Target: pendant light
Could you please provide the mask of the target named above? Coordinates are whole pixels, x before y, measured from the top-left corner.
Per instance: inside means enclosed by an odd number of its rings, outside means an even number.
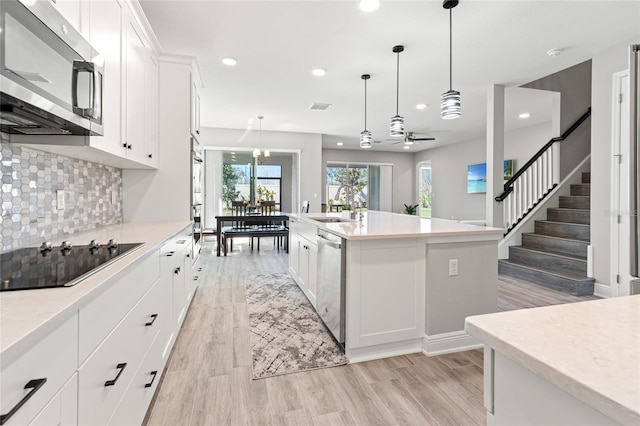
[[[441,115],[443,119],[454,119],[460,117],[461,113],[461,105],[460,92],[456,91],[452,89],[452,9],[458,5],[459,1],[457,0],[443,0],[443,7],[449,10],[450,16],[450,58],[450,89],[441,95]]]
[[[364,100],[365,100],[364,105],[364,127],[366,129],[362,131],[360,135],[360,148],[365,148],[363,149],[371,148],[372,144],[372,136],[371,132],[367,130],[366,119],[367,121],[367,86],[366,88],[367,81],[371,76],[368,74],[363,74],[360,78],[364,80],[365,92],[364,90],[365,95]]]
[[[390,127],[390,137],[404,137],[404,117],[400,116],[398,112],[399,108],[399,57],[400,53],[404,51],[404,46],[398,45],[393,47],[393,52],[397,54],[397,84],[396,115],[391,118]]]

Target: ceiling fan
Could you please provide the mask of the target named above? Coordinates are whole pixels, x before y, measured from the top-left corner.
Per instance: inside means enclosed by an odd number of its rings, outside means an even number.
[[[417,142],[428,141],[432,141],[436,139],[433,137],[418,137],[414,136],[414,132],[405,132],[403,140],[397,141],[391,144],[393,145],[401,143],[403,143],[406,145],[411,145]]]

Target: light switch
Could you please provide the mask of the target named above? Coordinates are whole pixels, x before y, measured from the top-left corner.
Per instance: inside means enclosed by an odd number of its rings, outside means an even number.
[[[64,210],[65,208],[65,194],[64,190],[57,190],[57,209],[60,210]]]
[[[458,274],[458,259],[449,259],[449,276],[457,276]]]

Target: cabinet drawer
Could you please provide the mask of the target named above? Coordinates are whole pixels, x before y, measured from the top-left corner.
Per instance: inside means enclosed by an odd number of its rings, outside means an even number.
[[[77,419],[77,414],[78,385],[77,374],[74,374],[72,377],[30,424],[30,426],[70,425],[74,425],[78,424]]]
[[[82,364],[90,354],[131,309],[157,280],[160,272],[159,253],[156,251],[138,262],[132,268],[125,271],[121,278],[117,278],[110,284],[106,284],[109,288],[87,305],[81,308],[79,312],[79,359]]]
[[[79,371],[79,424],[106,424],[125,392],[144,356],[161,328],[165,326],[165,321],[167,316],[162,308],[161,287],[158,281],[81,367]]]
[[[163,340],[159,335],[154,341],[151,347],[142,362],[120,404],[109,422],[110,425],[128,425],[141,424],[154,394],[160,381],[164,366],[162,355],[164,347]]]
[[[316,226],[299,220],[297,227],[299,235],[300,235],[310,241],[315,243],[316,240],[317,228]]]
[[[2,366],[0,385],[0,414],[6,415],[26,399],[23,405],[16,410],[6,421],[6,425],[24,425],[32,421],[35,417],[68,380],[74,373],[78,365],[77,350],[78,316],[74,315],[53,331],[11,364]],[[47,379],[43,383],[40,379]],[[29,383],[29,388],[24,387]]]

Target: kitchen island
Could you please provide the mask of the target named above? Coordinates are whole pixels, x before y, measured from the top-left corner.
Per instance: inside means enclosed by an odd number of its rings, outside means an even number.
[[[637,295],[469,317],[466,321],[466,331],[485,343],[484,371],[485,381],[484,390],[488,424],[571,425],[640,424],[640,295]]]
[[[432,355],[480,347],[481,343],[464,332],[464,318],[470,315],[495,312],[497,305],[497,245],[503,234],[503,229],[464,224],[453,221],[371,211],[356,214],[356,219],[347,219],[336,213],[291,214],[290,271],[315,307],[316,284],[315,276],[316,233],[320,229],[344,239],[346,245],[345,256],[346,273],[345,288],[345,352],[351,362],[361,361],[423,351],[427,354]]]

